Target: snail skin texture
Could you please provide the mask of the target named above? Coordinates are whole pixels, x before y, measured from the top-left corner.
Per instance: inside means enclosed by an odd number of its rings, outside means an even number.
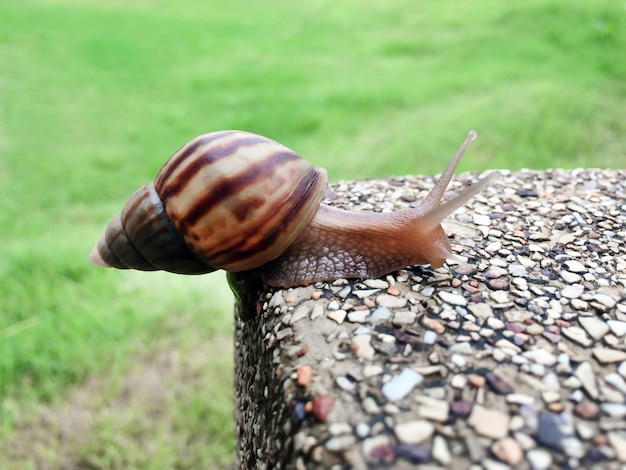
[[[431,191],[418,207],[387,213],[374,213],[340,210],[321,203],[327,184],[326,171],[311,165],[290,149],[267,138],[246,132],[233,130],[208,133],[195,138],[178,150],[163,166],[153,182],[142,186],[110,222],[105,233],[91,253],[90,260],[96,266],[143,270],[162,270],[183,274],[200,274],[222,269],[232,272],[248,271],[259,275],[267,284],[277,287],[289,287],[342,278],[375,278],[410,265],[429,264],[437,268],[453,256],[450,243],[441,226],[442,220],[482,190],[496,174],[491,174],[449,201],[439,204],[457,165],[466,148],[478,135],[471,131]]]

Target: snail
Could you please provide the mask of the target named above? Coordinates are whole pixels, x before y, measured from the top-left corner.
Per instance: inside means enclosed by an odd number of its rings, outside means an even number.
[[[159,171],[154,182],[141,186],[107,226],[105,233],[91,253],[90,260],[96,266],[143,270],[162,270],[184,274],[200,274],[222,269],[232,273],[248,271],[258,274],[270,287],[289,287],[342,278],[375,278],[408,266],[426,264],[437,268],[454,255],[448,238],[441,227],[442,220],[481,191],[496,174],[492,173],[447,202],[439,204],[463,152],[478,133],[471,131],[428,195],[418,207],[391,212],[375,213],[341,210],[322,203],[327,183],[327,171],[312,165],[288,148],[265,137],[242,131],[214,131],[197,137],[178,150]]]

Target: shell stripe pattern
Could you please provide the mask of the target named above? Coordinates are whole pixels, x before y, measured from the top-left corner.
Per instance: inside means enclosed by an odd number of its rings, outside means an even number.
[[[155,188],[173,225],[193,252],[207,264],[233,271],[252,269],[278,256],[313,218],[322,199],[327,180],[325,171],[312,166],[291,150],[269,139],[240,131],[221,131],[197,137],[179,150],[165,165],[155,180]]]

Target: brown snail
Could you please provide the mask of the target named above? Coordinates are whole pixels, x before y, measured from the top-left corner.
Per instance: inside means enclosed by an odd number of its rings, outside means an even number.
[[[438,204],[468,143],[476,138],[476,131],[471,131],[427,197],[418,207],[387,213],[372,213],[341,210],[321,203],[327,184],[326,171],[311,165],[290,149],[265,137],[241,131],[219,131],[196,137],[181,148],[166,162],[153,182],[142,186],[110,222],[105,233],[89,256],[93,265],[123,269],[162,270],[185,274],[200,274],[222,269],[233,272],[253,270],[271,286],[288,287],[326,280],[377,277],[410,265],[429,264],[437,268],[453,255],[449,241],[440,224],[445,217],[463,205],[485,187],[492,178],[486,177],[451,200]]]

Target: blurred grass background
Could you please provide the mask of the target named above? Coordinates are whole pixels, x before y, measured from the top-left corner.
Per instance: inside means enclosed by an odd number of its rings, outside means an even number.
[[[234,0],[230,2],[143,0],[33,0],[0,2],[0,468],[215,468],[233,461],[232,378],[232,299],[221,273],[189,278],[165,274],[98,270],[89,265],[86,257],[108,221],[138,186],[152,179],[167,157],[197,133],[237,127],[276,139],[328,170],[331,180],[440,172],[469,129],[476,128],[481,136],[461,164],[461,171],[493,168],[626,167],[626,9],[621,0],[460,1],[304,0],[299,2]]]

